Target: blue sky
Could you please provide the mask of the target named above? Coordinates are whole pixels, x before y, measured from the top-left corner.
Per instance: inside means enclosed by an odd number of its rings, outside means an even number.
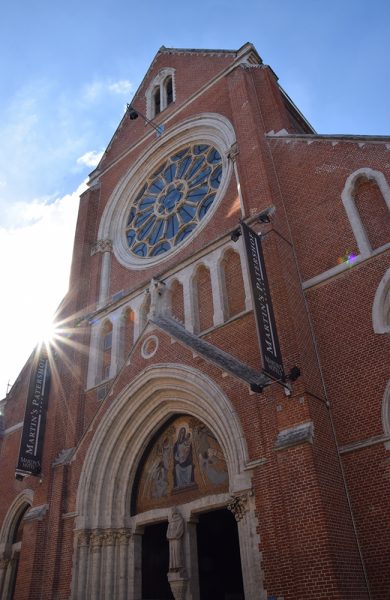
[[[389,89],[390,57],[390,3],[384,0],[294,1],[285,0],[234,2],[230,0],[186,2],[146,0],[139,2],[72,0],[66,2],[14,0],[3,7],[0,32],[0,275],[2,283],[1,306],[3,318],[3,342],[0,357],[0,398],[4,395],[8,380],[12,382],[33,348],[42,326],[40,322],[52,314],[66,290],[79,191],[100,154],[107,145],[153,57],[162,44],[168,47],[237,49],[247,41],[253,42],[263,59],[276,72],[283,87],[319,133],[341,133],[390,135]],[[36,264],[46,269],[49,288],[37,286]]]

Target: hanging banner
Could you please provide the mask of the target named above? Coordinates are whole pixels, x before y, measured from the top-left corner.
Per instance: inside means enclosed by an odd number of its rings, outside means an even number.
[[[259,340],[259,344],[263,361],[264,372],[272,378],[278,380],[284,380],[284,372],[271,298],[265,266],[264,258],[260,236],[246,224],[242,222],[241,227],[245,244],[255,313]]]
[[[50,370],[48,357],[45,351],[41,351],[35,360],[35,365],[32,370],[28,394],[22,435],[18,463],[16,469],[16,475],[40,475],[42,468],[42,457],[44,436],[50,381]]]

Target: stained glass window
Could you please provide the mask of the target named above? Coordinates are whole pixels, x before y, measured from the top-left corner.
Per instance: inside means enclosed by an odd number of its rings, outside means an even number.
[[[156,256],[164,253],[179,245],[193,232],[212,206],[222,179],[222,158],[218,151],[212,146],[205,144],[194,144],[178,151],[163,162],[147,180],[133,202],[127,215],[126,228],[127,243],[131,253],[139,258]]]

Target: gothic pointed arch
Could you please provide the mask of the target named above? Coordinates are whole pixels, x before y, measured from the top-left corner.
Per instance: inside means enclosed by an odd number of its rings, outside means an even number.
[[[184,302],[183,285],[178,279],[174,279],[170,286],[170,296],[171,312],[172,316],[178,320],[183,324],[185,320],[184,309]]]
[[[16,581],[20,551],[21,541],[22,521],[25,514],[32,504],[34,495],[32,489],[25,489],[14,500],[7,512],[0,531],[0,598],[6,600],[13,597],[13,592]]]
[[[203,264],[199,264],[193,278],[193,287],[196,310],[196,314],[195,323],[197,332],[201,333],[213,327],[213,320],[214,312],[211,276],[209,268]]]
[[[224,253],[223,257],[220,264],[221,271],[224,288],[224,293],[225,305],[224,310],[226,319],[229,319],[244,311],[246,307],[245,302],[245,290],[242,271],[240,254],[231,248],[228,248]]]
[[[373,238],[372,230],[376,228],[371,224],[370,214],[374,211],[365,197],[367,190],[363,190],[362,198],[357,198],[356,196],[362,183],[370,188],[369,200],[378,204],[378,193],[381,197],[380,200],[383,205],[380,212],[386,220],[390,220],[390,188],[383,173],[369,168],[361,168],[350,174],[346,181],[341,197],[357,243],[360,253],[364,257],[368,257],[377,246],[377,242]],[[390,239],[384,240],[382,239],[380,243],[381,247],[390,245]]]
[[[107,318],[103,323],[101,328],[100,341],[100,345],[98,375],[98,379],[97,383],[105,380],[110,378],[111,370],[113,326],[111,321]]]
[[[227,506],[232,494],[243,494],[250,499],[251,477],[245,466],[248,460],[248,451],[237,414],[229,400],[215,382],[193,367],[175,364],[153,365],[144,371],[124,389],[103,417],[89,446],[81,474],[76,503],[76,538],[72,582],[71,599],[83,598],[91,600],[99,596],[102,586],[110,591],[111,597],[137,599],[141,593],[138,564],[140,553],[140,537],[143,531],[142,518],[150,522],[167,522],[168,507],[156,508],[133,516],[130,511],[132,491],[137,482],[136,476],[141,462],[153,437],[171,420],[181,416],[202,425],[215,436],[226,463],[229,491],[200,498],[193,501],[205,509],[210,501],[213,507]],[[253,503],[248,500],[248,517],[242,520],[243,536],[250,536],[254,544],[258,543]],[[253,574],[249,577],[253,590],[258,588],[262,580],[261,570],[255,566],[250,552],[244,556],[244,571]],[[100,564],[104,570],[104,578],[100,578]]]
[[[138,466],[150,439],[172,415],[187,414],[198,419],[213,431],[219,442],[227,463],[231,490],[249,486],[249,476],[243,471],[247,458],[247,449],[242,434],[240,422],[231,403],[216,384],[201,372],[184,365],[156,365],[146,370],[123,390],[98,427],[86,456],[77,496],[78,529],[96,529],[123,526],[123,515],[129,514],[131,491]]]

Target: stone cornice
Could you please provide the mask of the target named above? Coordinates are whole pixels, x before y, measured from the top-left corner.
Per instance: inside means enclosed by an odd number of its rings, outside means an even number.
[[[323,142],[330,142],[334,144],[341,142],[357,143],[363,145],[367,143],[385,143],[390,151],[390,136],[355,135],[335,134],[291,134],[282,132],[278,133],[271,131],[265,135],[266,138],[272,140],[283,140],[287,143],[290,142],[299,141],[307,143],[311,143],[316,141]]]

